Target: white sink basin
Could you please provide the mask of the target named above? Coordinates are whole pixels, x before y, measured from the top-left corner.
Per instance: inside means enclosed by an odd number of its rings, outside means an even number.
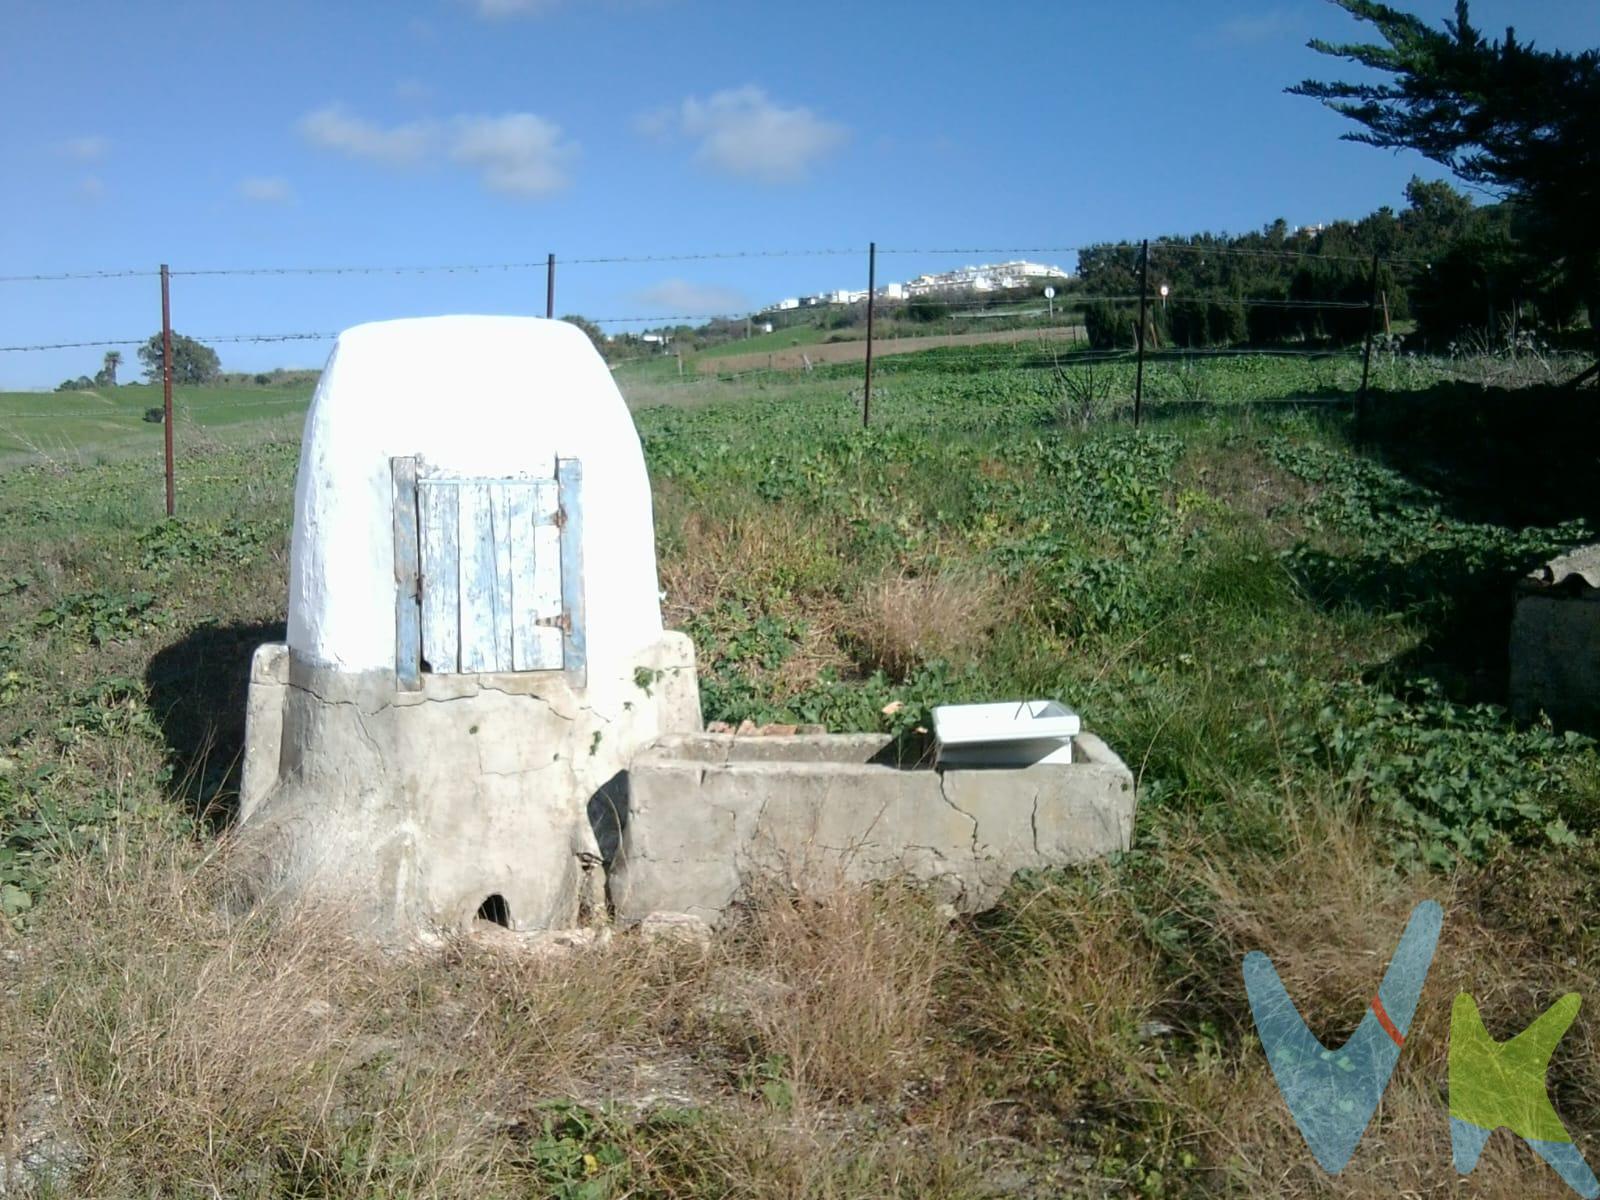
[[[965,705],[936,706],[932,713],[937,748],[935,761],[941,765],[982,766],[1015,766],[1039,762],[1062,763],[1071,762],[1072,737],[1081,731],[1079,714],[1056,700],[1025,700]]]

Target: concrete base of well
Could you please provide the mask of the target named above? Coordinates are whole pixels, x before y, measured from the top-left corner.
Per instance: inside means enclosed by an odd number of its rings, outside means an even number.
[[[714,923],[759,879],[767,876],[800,888],[833,882],[859,883],[901,877],[929,884],[947,902],[966,912],[989,908],[1019,869],[1079,864],[1129,847],[1135,814],[1135,781],[1125,764],[1098,738],[1085,732],[1075,739],[1075,762],[1014,768],[904,769],[893,763],[891,739],[878,735],[808,735],[749,738],[714,734],[667,735],[640,753],[630,767],[625,810],[616,813],[617,845],[608,880],[613,912],[624,924],[662,913],[684,913]]]
[[[251,899],[275,897],[339,906],[352,927],[381,936],[469,926],[488,900],[490,916],[513,929],[566,929],[604,911],[602,859],[588,810],[612,807],[634,754],[662,734],[695,731],[701,726],[693,642],[680,633],[665,633],[608,677],[591,670],[583,684],[558,671],[464,675],[424,675],[420,691],[398,690],[393,672],[340,672],[304,662],[282,645],[261,646],[255,657],[249,694],[236,861],[242,887]]]
[[[1074,738],[1074,762],[1013,768],[900,766],[889,737],[871,734],[746,736],[702,733],[693,645],[683,634],[669,633],[637,655],[616,678],[590,677],[582,688],[560,672],[424,676],[421,691],[397,690],[392,672],[340,673],[303,662],[281,645],[262,646],[252,663],[236,861],[245,897],[338,906],[352,929],[387,940],[472,927],[483,910],[515,932],[565,930],[614,918],[628,925],[679,920],[712,925],[765,880],[803,891],[898,878],[929,885],[942,900],[967,913],[991,906],[1019,869],[1079,864],[1129,847],[1135,812],[1134,780],[1120,758],[1089,732]]]
[[[1511,711],[1520,718],[1529,719],[1544,711],[1557,727],[1600,732],[1600,543],[1579,549],[1549,562],[1519,582],[1515,598],[1509,654]]]

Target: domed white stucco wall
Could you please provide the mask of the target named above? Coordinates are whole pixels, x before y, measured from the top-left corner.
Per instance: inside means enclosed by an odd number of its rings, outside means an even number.
[[[452,316],[370,323],[344,331],[331,354],[308,413],[296,489],[287,631],[289,650],[310,664],[350,672],[395,668],[395,590],[390,457],[420,456],[430,468],[467,476],[550,474],[557,456],[582,461],[582,538],[588,669],[604,673],[662,635],[649,485],[635,427],[606,365],[583,332],[567,322],[522,317]]]

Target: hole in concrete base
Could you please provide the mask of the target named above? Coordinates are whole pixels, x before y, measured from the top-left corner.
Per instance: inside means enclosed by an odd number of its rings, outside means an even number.
[[[615,858],[628,820],[629,793],[627,771],[619,771],[604,783],[587,802],[587,815],[594,834],[602,863],[609,867]]]
[[[510,928],[510,918],[509,907],[503,896],[497,893],[488,896],[480,905],[476,915],[478,920],[487,921],[503,927]]]

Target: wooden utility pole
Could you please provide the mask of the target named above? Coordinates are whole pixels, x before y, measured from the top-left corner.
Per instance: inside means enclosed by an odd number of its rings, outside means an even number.
[[[553,252],[548,254],[547,261],[547,296],[546,315],[547,319],[554,319],[555,297],[555,256]]]
[[[1134,423],[1136,428],[1140,426],[1142,410],[1142,386],[1145,352],[1148,290],[1148,240],[1144,239],[1141,248],[1140,284],[1140,301],[1137,334],[1137,352],[1136,389],[1134,413]]]
[[[869,244],[869,285],[867,299],[866,343],[863,408],[863,428],[869,427],[872,381],[872,355],[875,289],[875,241]]]
[[[1379,293],[1379,255],[1375,252],[1372,259],[1370,292],[1368,307],[1369,317],[1364,346],[1362,377],[1356,407],[1356,423],[1358,440],[1363,439],[1367,432],[1367,409],[1371,354],[1376,322],[1376,316]]]

